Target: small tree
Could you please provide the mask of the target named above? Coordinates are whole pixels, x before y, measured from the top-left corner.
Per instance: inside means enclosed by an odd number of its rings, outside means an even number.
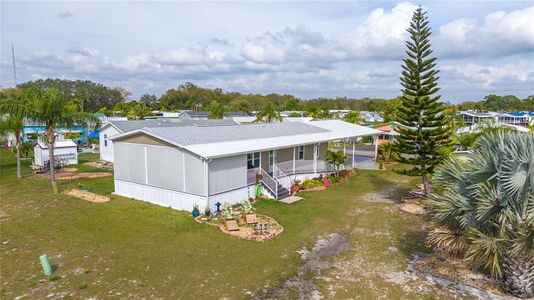
[[[17,165],[17,178],[21,178],[21,159],[22,134],[24,127],[24,116],[21,112],[17,112],[13,111],[3,116],[0,116],[0,136],[3,139],[8,137],[9,135],[13,135],[15,138],[15,142]],[[10,89],[2,93],[2,98],[5,98],[0,103],[8,103],[13,102],[20,103],[24,103],[25,99],[22,94],[20,89]]]
[[[340,165],[344,164],[346,159],[345,155],[343,151],[344,150],[333,151],[327,150],[326,155],[325,161],[330,164],[334,166],[334,171],[336,175],[339,173]]]
[[[406,42],[408,58],[403,60],[401,82],[403,95],[401,104],[398,108],[397,115],[397,120],[402,126],[395,127],[399,134],[395,142],[395,147],[401,155],[398,160],[403,163],[412,165],[413,169],[405,169],[395,172],[412,176],[421,176],[426,196],[430,191],[428,175],[433,172],[434,167],[441,163],[451,145],[451,130],[446,116],[444,104],[439,102],[440,96],[432,96],[440,90],[437,83],[439,70],[435,70],[436,58],[429,58],[432,52],[429,37],[431,33],[425,13],[420,6],[414,13],[410,26],[407,30],[410,35],[410,40]]]
[[[267,122],[271,122],[282,121],[283,119],[279,111],[277,106],[273,103],[266,103],[258,113],[258,114],[256,118],[256,122],[264,121]]]
[[[504,288],[514,295],[525,298],[534,296],[534,134],[501,131],[484,135],[479,140],[474,155],[464,161],[451,157],[437,169],[434,179],[443,190],[432,196],[431,207],[438,228],[429,234],[428,242],[442,251],[456,257],[464,258],[478,265],[483,265],[494,277],[503,278]]]
[[[65,104],[63,96],[57,89],[53,88],[42,90],[31,85],[24,90],[24,98],[28,100],[23,102],[11,100],[0,103],[0,112],[17,115],[22,115],[28,119],[45,125],[45,136],[49,151],[50,172],[52,189],[54,193],[58,192],[55,176],[55,171],[54,144],[56,140],[56,128],[63,126],[71,127],[75,124],[85,126],[91,125],[98,128],[99,119],[92,114],[86,113],[72,113],[65,108]]]
[[[364,121],[364,119],[358,111],[350,111],[343,117],[343,121],[355,124],[359,124]]]
[[[226,106],[218,102],[214,101],[209,105],[208,109],[209,113],[208,118],[211,119],[223,119],[228,112],[229,112],[229,108]]]

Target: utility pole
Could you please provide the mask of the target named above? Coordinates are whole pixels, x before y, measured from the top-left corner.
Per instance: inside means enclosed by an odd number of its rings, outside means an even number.
[[[14,76],[15,88],[17,85],[17,81],[16,70],[15,57],[14,50],[14,46],[12,42],[12,56],[13,68]]]

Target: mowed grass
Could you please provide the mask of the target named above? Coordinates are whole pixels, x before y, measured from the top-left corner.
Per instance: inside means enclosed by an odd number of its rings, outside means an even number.
[[[319,235],[335,232],[351,234],[351,241],[364,248],[368,261],[380,263],[402,262],[398,267],[403,268],[412,251],[425,251],[424,238],[410,229],[421,225],[421,221],[413,217],[400,216],[390,211],[391,204],[363,202],[361,195],[395,185],[399,186],[398,195],[419,181],[397,175],[390,171],[361,171],[348,182],[334,186],[325,191],[301,193],[305,200],[289,205],[270,200],[261,200],[256,206],[258,212],[274,217],[286,228],[282,235],[266,243],[260,243],[237,239],[224,234],[216,228],[194,222],[190,214],[113,195],[113,177],[79,180],[82,185],[111,198],[110,202],[103,204],[90,203],[69,196],[51,194],[49,181],[32,176],[28,165],[30,161],[23,162],[24,179],[16,179],[16,163],[12,154],[4,152],[0,154],[0,228],[1,240],[0,249],[1,283],[0,298],[12,298],[25,295],[29,298],[43,298],[47,296],[80,298],[89,297],[137,298],[142,297],[217,299],[222,297],[247,298],[250,292],[257,293],[267,286],[275,286],[295,273],[302,262],[297,251],[304,247],[310,247]],[[57,280],[48,280],[42,273],[38,257],[46,253],[56,269]],[[380,236],[370,239],[354,232],[355,228],[363,227],[370,232],[379,231],[386,224],[394,236],[386,238]],[[358,281],[352,288],[339,287],[351,296],[377,296],[382,295],[366,291],[366,282]],[[387,296],[400,297],[405,293],[397,285],[383,281],[376,282],[380,289],[388,291]],[[392,255],[384,252],[392,243],[402,251]],[[78,181],[69,182],[61,181],[60,189],[75,187]],[[97,156],[82,154],[79,162],[95,160]],[[354,209],[364,208],[368,213],[354,215]],[[356,252],[347,255],[361,255]]]

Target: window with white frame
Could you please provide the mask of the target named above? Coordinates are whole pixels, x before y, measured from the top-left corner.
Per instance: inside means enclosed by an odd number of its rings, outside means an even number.
[[[247,169],[249,169],[258,168],[260,165],[260,152],[254,152],[256,153],[251,153],[247,154]]]
[[[297,147],[297,159],[299,160],[303,160],[304,158],[304,145],[302,145]]]

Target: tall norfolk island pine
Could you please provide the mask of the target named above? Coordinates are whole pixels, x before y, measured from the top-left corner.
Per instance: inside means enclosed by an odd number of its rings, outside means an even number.
[[[402,87],[402,101],[397,114],[397,120],[401,125],[396,128],[400,135],[396,138],[395,148],[401,153],[400,162],[413,165],[412,169],[399,171],[399,173],[412,176],[422,176],[425,194],[429,194],[428,174],[432,173],[433,169],[444,159],[444,150],[450,146],[450,131],[444,111],[444,104],[439,102],[440,96],[435,94],[440,90],[437,84],[439,70],[434,70],[436,58],[428,58],[432,52],[429,37],[431,33],[425,13],[420,6],[414,13],[410,26],[407,30],[411,37],[406,43],[407,49],[406,53],[408,57],[403,59],[401,83]]]

